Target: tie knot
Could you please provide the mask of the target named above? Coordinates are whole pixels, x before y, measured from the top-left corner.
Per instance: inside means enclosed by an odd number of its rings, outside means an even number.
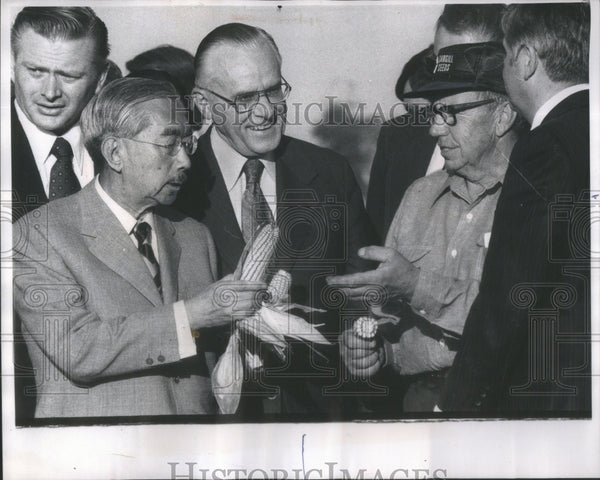
[[[148,223],[144,221],[140,221],[134,226],[133,233],[137,240],[140,245],[150,240],[151,227]]]
[[[264,167],[263,163],[257,158],[249,158],[245,163],[243,167],[243,171],[246,177],[246,184],[256,184],[260,182],[260,178]]]
[[[57,137],[54,143],[50,153],[59,158],[65,158],[72,159],[73,155],[72,147],[69,142],[65,139],[61,137]]]

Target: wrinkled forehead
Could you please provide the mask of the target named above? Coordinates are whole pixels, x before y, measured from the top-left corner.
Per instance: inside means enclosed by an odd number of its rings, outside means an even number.
[[[144,126],[143,130],[149,129],[158,134],[171,135],[185,135],[191,128],[186,121],[186,116],[182,102],[176,94],[172,96],[159,98],[144,101],[131,106],[130,111],[130,121],[135,122],[141,121]]]
[[[21,28],[17,33],[11,45],[12,52],[14,56],[18,55],[23,46],[29,46],[31,39],[35,39],[48,42],[60,47],[64,50],[77,50],[80,54],[83,49],[91,48],[93,52],[94,61],[98,63],[105,62],[99,52],[99,47],[97,39],[92,35],[87,35],[55,29],[48,31],[34,26],[26,25]]]

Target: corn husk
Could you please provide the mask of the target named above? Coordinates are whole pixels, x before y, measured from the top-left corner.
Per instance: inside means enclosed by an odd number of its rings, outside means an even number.
[[[226,350],[219,359],[214,369],[211,377],[213,393],[215,397],[221,413],[226,414],[231,414],[235,413],[239,405],[243,379],[243,368],[242,359],[240,353],[240,338],[239,333],[236,329],[230,338]]]

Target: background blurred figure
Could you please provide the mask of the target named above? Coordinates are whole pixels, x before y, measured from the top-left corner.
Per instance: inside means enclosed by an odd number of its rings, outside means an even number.
[[[189,121],[193,128],[201,128],[201,122],[200,112],[194,106],[191,95],[194,84],[195,73],[194,68],[194,56],[186,50],[170,45],[162,45],[139,54],[132,59],[126,62],[126,67],[129,72],[128,77],[151,78],[149,79],[168,81],[175,87],[183,104],[187,107]]]
[[[123,77],[121,69],[120,69],[116,63],[111,60],[108,60],[108,70],[105,83],[109,83],[113,81]]]
[[[420,125],[413,117],[414,113],[410,113],[393,119],[382,126],[377,144],[377,148],[372,165],[367,198],[367,210],[380,238],[385,239],[389,226],[407,188],[416,179],[441,169],[444,164],[444,160],[434,139],[428,135],[428,124]],[[500,4],[479,5],[467,4],[446,5],[437,23],[433,46],[433,56],[441,49],[454,44],[474,43],[492,41],[502,42],[501,13],[505,7]],[[420,61],[428,55],[426,49],[410,59],[405,66],[396,85],[396,94],[399,99],[406,101],[405,94],[423,84],[423,74],[417,72]]]

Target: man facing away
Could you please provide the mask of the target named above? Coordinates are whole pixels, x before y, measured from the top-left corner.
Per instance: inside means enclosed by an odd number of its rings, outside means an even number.
[[[510,100],[531,124],[531,131],[520,139],[512,153],[502,193],[499,200],[479,295],[467,319],[462,345],[450,373],[441,405],[442,410],[492,414],[589,416],[591,411],[590,382],[590,323],[589,96],[588,77],[590,18],[589,5],[581,3],[568,4],[510,5],[502,21],[506,51],[504,77]]]
[[[71,197],[53,201],[20,219],[15,227],[28,232],[26,240],[15,245],[15,308],[23,321],[23,332],[35,370],[39,389],[35,417],[70,417],[217,413],[209,379],[215,359],[196,351],[194,336],[202,337],[206,328],[231,323],[234,309],[253,313],[255,294],[265,285],[259,282],[214,282],[216,274],[216,252],[208,228],[168,208],[186,178],[195,141],[181,111],[173,118],[171,104],[179,97],[171,84],[144,79],[122,79],[109,83],[84,109],[81,122],[84,142],[96,162],[104,164],[98,177]],[[237,304],[223,305],[218,300],[223,289],[236,291]]]

